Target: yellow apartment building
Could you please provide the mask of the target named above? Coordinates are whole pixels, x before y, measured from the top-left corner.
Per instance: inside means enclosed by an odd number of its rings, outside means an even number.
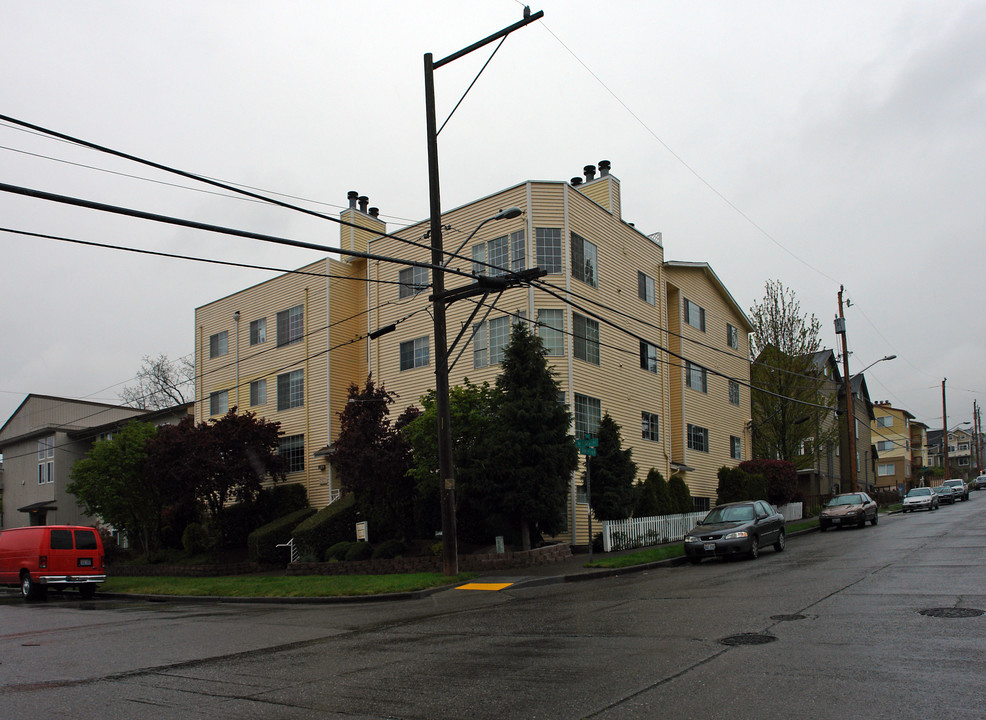
[[[912,429],[911,424],[916,417],[906,410],[893,407],[888,401],[874,403],[874,418],[871,422],[872,440],[877,452],[876,469],[876,487],[881,488],[894,487],[909,488],[913,483]]]
[[[448,291],[490,277],[537,267],[548,273],[530,285],[459,300],[448,306],[450,384],[494,382],[513,322],[535,323],[573,418],[573,433],[594,433],[604,412],[621,425],[624,447],[631,447],[641,480],[654,467],[667,478],[681,472],[700,509],[715,502],[718,469],[749,458],[749,321],[707,263],[665,262],[661,235],[646,235],[621,218],[621,184],[603,161],[571,181],[527,181],[443,213],[444,247],[449,256],[446,283]],[[341,218],[366,230],[342,226],[342,248],[372,254],[372,259],[325,259],[196,309],[197,420],[218,416],[234,405],[282,423],[282,452],[290,454],[290,481],[304,483],[314,506],[324,506],[338,495],[339,483],[332,470],[331,449],[349,383],[362,383],[368,375],[399,396],[398,412],[434,387],[434,342],[430,300],[431,260],[427,219],[389,235],[375,208],[353,192]],[[588,506],[584,503],[580,471],[572,478],[566,538],[573,544],[587,543]],[[516,218],[492,219],[512,206],[522,210]]]

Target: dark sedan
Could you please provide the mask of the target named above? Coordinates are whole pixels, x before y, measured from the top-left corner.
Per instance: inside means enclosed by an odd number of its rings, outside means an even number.
[[[830,500],[820,514],[819,519],[819,530],[825,532],[829,527],[851,525],[864,527],[868,520],[875,526],[878,522],[879,517],[877,504],[864,492],[837,495]]]
[[[757,558],[761,547],[772,544],[777,552],[783,551],[785,546],[785,518],[765,501],[749,501],[721,505],[713,508],[700,524],[691,529],[684,539],[685,554],[689,561],[696,564],[706,557],[726,557],[741,555]]]
[[[954,504],[959,496],[951,486],[943,485],[932,488],[933,492],[937,495],[941,504]]]

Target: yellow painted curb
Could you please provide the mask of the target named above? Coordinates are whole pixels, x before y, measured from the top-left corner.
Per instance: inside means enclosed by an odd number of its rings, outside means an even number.
[[[515,583],[469,583],[458,587],[455,589],[466,590],[498,591],[510,586]]]

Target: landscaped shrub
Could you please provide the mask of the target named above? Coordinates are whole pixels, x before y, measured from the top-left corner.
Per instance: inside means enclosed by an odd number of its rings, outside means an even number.
[[[767,499],[767,480],[761,475],[748,472],[740,467],[732,468],[724,466],[718,472],[717,504],[722,504],[734,502]]]
[[[405,543],[399,540],[393,539],[383,542],[374,548],[372,556],[373,559],[391,559],[403,556],[406,550]]]
[[[373,547],[367,542],[353,542],[350,546],[346,553],[345,560],[350,561],[358,561],[371,559],[373,555]]]
[[[353,494],[348,494],[321,510],[298,526],[293,535],[301,553],[323,558],[327,548],[341,541],[355,540],[356,511]]]
[[[668,491],[671,503],[671,509],[673,514],[684,514],[694,512],[694,507],[688,487],[680,475],[673,475],[668,482]]]
[[[250,559],[255,562],[277,564],[286,563],[289,559],[288,551],[284,548],[276,548],[278,544],[286,543],[291,539],[297,526],[315,513],[314,508],[305,508],[275,520],[250,533],[247,543]]]
[[[262,488],[256,499],[256,503],[261,517],[264,523],[269,522],[309,506],[307,494],[304,485],[297,483],[281,483],[268,488]]]
[[[206,529],[200,523],[191,523],[185,529],[182,535],[182,545],[185,553],[191,556],[203,553],[210,547],[210,538]]]
[[[769,460],[760,459],[744,461],[738,466],[748,473],[762,475],[767,480],[767,494],[766,498],[769,503],[776,506],[787,504],[797,489],[797,470],[793,463],[781,460]]]
[[[349,547],[354,541],[342,541],[333,545],[326,550],[324,558],[326,562],[339,561],[344,560]]]

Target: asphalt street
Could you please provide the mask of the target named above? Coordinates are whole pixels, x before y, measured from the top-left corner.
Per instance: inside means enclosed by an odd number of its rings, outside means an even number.
[[[543,583],[547,576],[518,575],[516,584],[499,591],[447,590],[412,600],[367,604],[289,605],[58,599],[30,605],[10,598],[0,601],[0,717],[147,718],[748,718],[753,717],[982,718],[986,700],[986,552],[986,493],[973,493],[971,501],[932,512],[882,517],[879,526],[817,533],[791,539],[785,552],[764,551],[759,559],[665,567],[578,582]]]

